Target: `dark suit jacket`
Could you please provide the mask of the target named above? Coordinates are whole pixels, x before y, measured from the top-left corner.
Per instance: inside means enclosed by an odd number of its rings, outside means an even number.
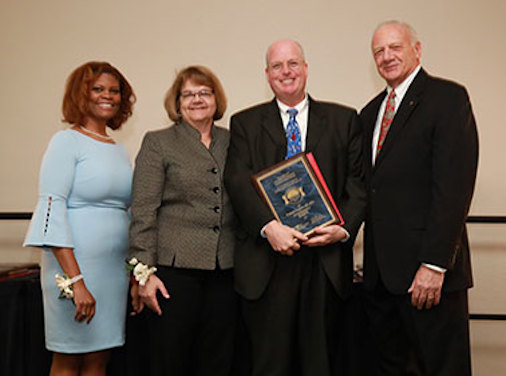
[[[379,272],[386,289],[395,294],[406,293],[419,266],[423,262],[448,268],[442,290],[451,291],[472,287],[472,281],[467,233],[465,224],[474,188],[478,155],[478,144],[476,126],[467,92],[458,84],[429,76],[422,68],[410,86],[397,111],[386,139],[373,167],[371,161],[373,130],[385,91],[372,100],[361,112],[360,116],[364,127],[364,156],[368,199],[364,243],[365,250],[364,275],[366,288],[373,288],[378,280]]]
[[[251,175],[284,159],[286,151],[286,137],[277,104],[275,100],[242,111],[231,118],[231,139],[225,171],[225,183],[240,223],[234,261],[235,269],[235,283],[237,291],[247,299],[257,299],[265,289],[274,267],[276,255],[267,241],[260,236],[260,229],[274,218],[255,190],[251,182]],[[363,216],[365,205],[365,194],[362,178],[362,132],[356,111],[336,104],[317,102],[310,98],[306,150],[313,153],[330,190],[346,222],[345,226],[352,238],[346,242],[315,248],[303,248],[299,252],[317,252],[322,260],[324,268],[333,286],[340,295],[344,296],[349,292],[352,281],[352,245]]]

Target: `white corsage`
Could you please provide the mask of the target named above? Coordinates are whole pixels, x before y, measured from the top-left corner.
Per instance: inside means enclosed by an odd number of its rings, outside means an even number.
[[[139,285],[144,286],[148,280],[151,274],[155,273],[158,269],[155,267],[150,267],[140,262],[134,257],[128,261],[128,265],[129,264],[127,268],[132,271],[133,275],[135,279],[139,284]]]
[[[58,287],[60,291],[59,299],[73,299],[74,295],[72,285],[83,278],[82,274],[77,275],[72,278],[65,274],[62,275],[58,273],[55,276],[57,288]]]

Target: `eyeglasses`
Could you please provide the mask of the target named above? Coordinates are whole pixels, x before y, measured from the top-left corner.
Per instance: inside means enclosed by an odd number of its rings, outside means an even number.
[[[198,96],[202,99],[207,100],[211,98],[214,94],[213,90],[208,90],[204,89],[199,91],[194,92],[190,91],[185,91],[181,92],[180,97],[184,100],[189,101],[187,100],[195,99],[197,95]]]
[[[278,72],[282,70],[286,67],[293,70],[298,69],[304,64],[303,60],[296,59],[292,59],[288,61],[287,60],[286,64],[282,62],[275,62],[269,65],[269,69],[273,71]]]

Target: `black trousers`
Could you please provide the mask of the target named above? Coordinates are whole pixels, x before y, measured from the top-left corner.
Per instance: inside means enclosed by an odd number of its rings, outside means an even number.
[[[157,275],[164,283],[170,295],[167,300],[158,294],[158,299],[162,312],[162,317],[150,312],[147,317],[149,330],[151,359],[151,375],[190,376],[229,376],[234,356],[235,332],[238,310],[238,300],[233,288],[233,270],[219,270],[209,271],[158,266]]]
[[[452,376],[466,376],[471,375],[471,367],[469,337],[468,306],[467,290],[447,293],[443,293],[440,304],[428,310],[419,310],[411,305],[411,294],[397,295],[390,294],[381,283],[374,291],[365,293],[365,306],[374,339],[377,358],[377,375],[393,376],[401,375]]]
[[[339,326],[343,303],[336,293],[328,280],[316,251],[304,247],[293,256],[277,255],[275,270],[263,295],[257,300],[242,300],[244,318],[251,340],[252,362],[252,376],[326,376],[333,375],[336,367],[339,363],[338,350]]]

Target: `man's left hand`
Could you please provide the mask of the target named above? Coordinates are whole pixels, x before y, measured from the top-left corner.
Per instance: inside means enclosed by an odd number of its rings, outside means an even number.
[[[311,247],[322,246],[338,242],[347,238],[348,234],[344,228],[338,225],[329,225],[315,228],[314,233],[310,238],[302,243],[303,245]]]
[[[425,266],[421,265],[418,270],[412,283],[408,291],[411,295],[411,302],[413,306],[420,310],[424,308],[429,309],[439,304],[441,299],[441,291],[445,274],[441,272],[436,271]]]

